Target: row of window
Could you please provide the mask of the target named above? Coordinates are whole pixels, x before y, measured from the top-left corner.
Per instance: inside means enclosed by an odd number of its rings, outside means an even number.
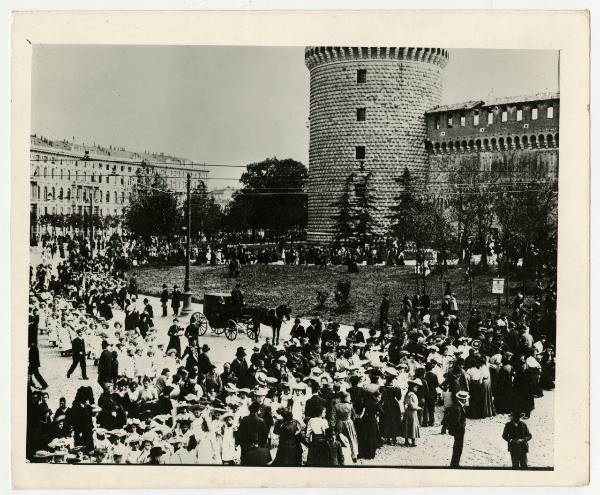
[[[44,166],[41,177],[45,178],[49,177],[53,179],[57,177],[62,180],[62,179],[71,180],[71,173],[69,169],[63,174],[63,169],[59,169],[60,173],[55,176],[55,169],[51,167],[49,175],[47,167]],[[103,183],[103,176],[100,174],[96,175],[92,174],[88,176],[85,171],[81,177],[82,182]],[[121,186],[126,184],[130,186],[133,184],[134,178],[133,176],[127,177],[127,183],[124,177],[113,176],[114,178],[114,184],[120,182]],[[169,183],[172,188],[177,187],[181,189],[185,187],[185,180],[169,180]],[[74,174],[74,180],[78,181],[80,178],[79,172],[76,170]],[[105,184],[110,184],[110,175],[104,177]],[[39,168],[36,168],[33,175],[35,177],[39,176]]]
[[[44,207],[44,214],[68,214],[75,213],[79,215],[89,214],[89,207],[78,206],[73,208],[69,207]],[[119,214],[119,210],[115,207],[112,211],[108,208],[94,207],[94,215],[109,215],[113,214],[115,215]]]
[[[508,122],[508,107],[502,107],[500,114],[500,118],[501,122]],[[480,112],[476,109],[473,113],[473,126],[476,127],[480,125]],[[554,118],[554,106],[546,106],[546,113],[545,117],[548,119]],[[537,120],[539,117],[539,108],[534,106],[531,110],[531,120]],[[446,115],[446,128],[452,128],[454,124],[453,119],[453,114]],[[523,108],[517,108],[515,118],[516,121],[523,121]],[[491,126],[494,122],[494,113],[491,111],[487,111],[487,124]],[[466,127],[466,113],[462,112],[459,117],[459,123],[461,127]],[[439,115],[436,119],[436,130],[441,128],[442,119]]]
[[[40,186],[34,186],[31,191],[32,199],[39,199],[43,198],[44,201],[61,200],[71,200],[71,188],[64,190],[61,187],[56,195],[56,188],[44,186],[42,197]],[[75,200],[78,201],[82,200],[87,202],[90,198],[91,192],[78,186],[75,190]],[[94,200],[102,203],[104,197],[106,203],[111,203],[111,191],[106,191],[105,195],[101,191],[94,191]],[[120,196],[117,191],[113,191],[112,194],[113,202],[116,204],[125,204],[125,192],[121,191]],[[129,194],[129,198],[131,198],[131,194]]]

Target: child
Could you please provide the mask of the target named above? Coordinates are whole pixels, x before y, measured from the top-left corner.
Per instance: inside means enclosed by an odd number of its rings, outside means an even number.
[[[510,421],[505,426],[502,437],[508,444],[508,449],[510,453],[513,468],[520,469],[528,467],[527,462],[528,442],[532,437],[526,424],[521,419],[525,414],[517,410],[512,412]]]
[[[338,438],[333,428],[327,428],[326,432],[325,432],[327,448],[327,466],[339,466],[344,465],[344,457],[342,448],[342,444]]]

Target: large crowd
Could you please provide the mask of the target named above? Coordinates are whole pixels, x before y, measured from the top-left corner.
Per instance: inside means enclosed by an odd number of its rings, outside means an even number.
[[[286,242],[232,243],[230,236],[209,241],[204,238],[191,240],[191,259],[197,264],[222,265],[237,262],[242,265],[251,264],[271,264],[302,265],[308,264],[324,266],[329,264],[338,265],[345,265],[350,262],[368,265],[403,265],[407,257],[415,257],[413,252],[406,253],[396,242],[388,241],[373,242],[365,245],[340,245],[325,247],[312,245],[301,242],[292,243]],[[100,251],[105,251],[123,268],[142,266],[153,263],[182,263],[185,259],[185,240],[154,237],[147,239],[132,236],[102,235],[95,239],[93,248]],[[69,235],[56,235],[46,234],[40,237],[40,246],[51,258],[59,255],[64,258],[65,249],[78,240]],[[426,260],[431,260],[433,256],[430,251],[422,254]]]
[[[27,422],[27,457],[31,462],[266,465],[281,466],[330,466],[354,464],[359,459],[373,459],[384,444],[417,445],[423,428],[437,428],[456,437],[451,465],[459,467],[466,422],[501,414],[512,414],[503,434],[516,467],[526,467],[527,442],[531,436],[522,418],[535,420],[535,399],[554,388],[556,285],[538,286],[533,304],[525,304],[521,293],[515,298],[511,314],[481,314],[474,308],[465,326],[459,321],[449,286],[441,311],[432,311],[426,294],[405,298],[400,318],[389,321],[389,300],[385,296],[380,307],[379,328],[363,329],[357,323],[343,339],[338,322],[316,317],[306,321],[297,320],[281,345],[275,345],[269,337],[251,348],[240,347],[220,369],[212,363],[210,346],[201,343],[196,326],[174,316],[166,346],[153,322],[159,317],[147,300],[139,301],[137,286],[118,267],[119,252],[109,243],[92,258],[88,241],[82,238],[61,243],[65,251],[56,265],[50,262],[51,253],[44,251],[41,264],[31,268],[29,312],[29,369]],[[99,388],[85,381],[73,397],[61,397],[57,410],[51,410],[37,340],[41,334],[65,356],[67,380],[80,373],[87,380],[87,366],[97,367]]]

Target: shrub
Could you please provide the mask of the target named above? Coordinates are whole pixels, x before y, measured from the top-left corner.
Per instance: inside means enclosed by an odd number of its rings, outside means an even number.
[[[337,311],[341,312],[349,310],[351,306],[349,301],[350,297],[351,283],[348,279],[337,283],[336,289],[334,293],[334,297],[337,305]]]
[[[325,304],[329,296],[329,292],[320,290],[317,290],[317,296],[316,294],[317,302],[317,309],[321,309],[325,307]]]

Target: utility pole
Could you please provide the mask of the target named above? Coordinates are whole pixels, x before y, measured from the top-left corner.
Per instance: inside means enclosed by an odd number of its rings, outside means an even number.
[[[192,312],[191,301],[192,295],[190,287],[190,249],[191,227],[191,176],[189,172],[187,175],[187,221],[186,244],[186,255],[185,278],[184,282],[183,305],[181,312],[182,317]]]
[[[90,228],[89,232],[90,238],[90,255],[93,260],[94,254],[94,237],[93,214],[93,207],[94,195],[94,191],[93,186],[90,190],[90,214],[89,218],[90,222]]]

